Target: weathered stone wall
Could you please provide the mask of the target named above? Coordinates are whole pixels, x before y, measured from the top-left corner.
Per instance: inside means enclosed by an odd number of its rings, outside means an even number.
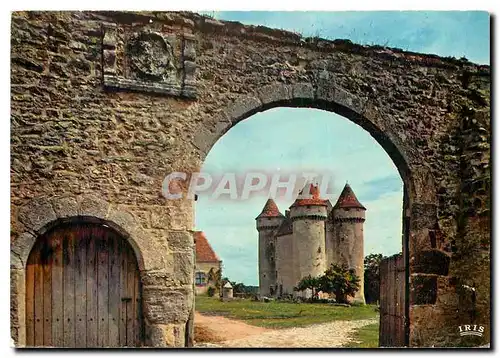
[[[355,294],[354,301],[365,304],[364,289],[364,234],[363,230],[365,218],[365,210],[359,209],[348,209],[342,208],[340,209],[334,209],[333,218],[334,222],[333,235],[335,246],[334,250],[338,259],[335,263],[347,265],[347,267],[354,269],[356,274],[360,278],[359,289]],[[330,265],[329,261],[326,265]]]
[[[329,215],[325,223],[325,248],[326,252],[327,268],[332,263],[338,262],[337,251],[336,238],[334,235],[334,228],[333,211],[330,211]]]
[[[277,280],[276,273],[276,238],[275,236],[277,228],[280,226],[283,218],[261,218],[257,219],[257,229],[259,233],[258,248],[259,280],[259,295],[268,297],[276,295]]]
[[[294,257],[294,243],[293,234],[282,235],[276,236],[276,264],[277,276],[278,294],[294,294],[293,288],[298,284],[294,280],[294,269],[297,264],[293,261]]]
[[[38,236],[19,218],[22,211],[33,207],[33,199],[63,196],[72,200],[84,193],[105,200],[111,208],[134,220],[146,239],[137,251],[143,254],[145,267],[141,272],[144,294],[144,306],[149,346],[183,346],[183,331],[193,305],[193,203],[189,200],[166,200],[160,195],[164,176],[174,171],[197,172],[210,147],[237,122],[257,112],[276,106],[313,107],[338,112],[369,131],[393,159],[405,183],[406,197],[404,217],[408,220],[408,256],[410,292],[409,336],[411,346],[454,346],[489,342],[490,306],[489,248],[490,228],[490,69],[464,60],[412,53],[376,46],[360,46],[345,40],[305,39],[289,32],[214,20],[187,13],[59,12],[17,12],[12,14],[11,65],[11,241],[14,247],[27,235]],[[11,284],[12,339],[23,345],[23,267],[14,254]],[[488,333],[473,343],[458,335],[457,325],[476,322],[485,325]],[[473,296],[464,286],[475,288]]]
[[[303,278],[309,275],[316,277],[323,275],[326,269],[325,227],[325,222],[327,215],[326,206],[299,206],[290,208],[290,217],[293,222],[293,237],[295,254],[296,260],[294,264],[298,269],[296,273],[295,281],[298,282]]]

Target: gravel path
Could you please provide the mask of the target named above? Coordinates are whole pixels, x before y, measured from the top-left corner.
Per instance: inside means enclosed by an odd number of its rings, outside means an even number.
[[[376,323],[377,319],[349,321],[336,321],[299,328],[279,329],[270,329],[259,327],[251,326],[243,322],[229,319],[224,317],[216,316],[204,316],[198,313],[195,316],[195,325],[199,325],[213,334],[218,337],[217,342],[203,343],[195,345],[195,347],[229,347],[242,348],[246,347],[263,348],[328,348],[341,347],[352,340],[351,337],[355,329],[362,327],[366,325]]]

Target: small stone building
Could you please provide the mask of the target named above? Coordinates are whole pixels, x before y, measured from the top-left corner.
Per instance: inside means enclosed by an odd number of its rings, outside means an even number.
[[[233,299],[233,288],[230,282],[225,282],[227,283],[223,286],[222,293],[222,299],[225,300],[229,300]]]
[[[360,288],[354,297],[354,301],[365,303],[363,286],[364,282],[364,246],[363,229],[366,208],[359,202],[350,186],[346,184],[333,208],[329,201],[321,198],[318,186],[311,184],[309,188],[309,197],[303,196],[303,189],[286,214],[282,215],[273,199],[268,199],[260,215],[256,218],[259,235],[259,291],[261,296],[273,296],[277,297],[290,294],[296,295],[293,289],[302,278],[309,275],[316,277],[322,275],[327,268],[333,263],[346,265],[354,270],[360,279]]]
[[[210,279],[210,271],[216,273],[217,271],[222,269],[222,262],[214,251],[203,232],[197,231],[194,235],[196,253],[195,272],[195,295],[205,294],[210,286],[215,284]]]

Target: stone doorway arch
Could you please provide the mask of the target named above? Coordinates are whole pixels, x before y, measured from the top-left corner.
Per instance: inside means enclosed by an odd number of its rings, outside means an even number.
[[[419,295],[412,286],[410,298],[411,281],[419,283],[421,279],[426,280],[425,274],[445,276],[449,273],[436,268],[442,264],[448,267],[449,256],[432,246],[430,237],[437,227],[437,198],[434,178],[424,158],[415,153],[410,146],[401,139],[402,133],[397,133],[391,124],[394,119],[382,114],[372,100],[351,93],[333,83],[324,82],[321,84],[308,83],[286,84],[273,84],[263,87],[257,92],[243,95],[234,100],[210,120],[211,128],[200,128],[194,140],[194,146],[200,150],[200,155],[202,162],[214,144],[236,124],[256,113],[278,107],[313,108],[333,112],[342,116],[366,130],[376,140],[392,159],[403,181],[403,197],[402,248],[405,268],[404,299],[405,303],[404,316],[399,320],[405,323],[405,346],[411,345],[412,305],[432,303],[435,299],[428,302],[418,302]],[[413,263],[429,256],[438,258],[438,263],[429,264],[437,269],[414,267]]]
[[[129,243],[116,231],[107,225],[85,217],[74,217],[58,224],[38,237],[26,264],[26,347],[61,347],[72,348],[139,347],[143,345],[143,331],[142,294],[137,260]]]
[[[107,202],[94,196],[80,196],[74,197],[67,196],[63,197],[46,197],[36,198],[20,208],[17,217],[18,221],[24,226],[24,230],[11,243],[11,336],[19,347],[23,347],[27,344],[26,335],[26,309],[25,305],[26,297],[26,265],[31,252],[39,237],[62,224],[68,224],[76,221],[106,226],[118,234],[129,244],[137,261],[140,279],[143,280],[146,271],[151,264],[151,256],[152,249],[144,232],[130,213],[114,208]],[[144,326],[146,334],[146,344],[153,346],[164,346],[161,337],[156,337],[150,333],[155,331],[155,325],[148,324],[148,320],[144,318]],[[142,305],[144,314],[148,311],[147,302],[144,301]],[[142,315],[147,318],[147,313]]]

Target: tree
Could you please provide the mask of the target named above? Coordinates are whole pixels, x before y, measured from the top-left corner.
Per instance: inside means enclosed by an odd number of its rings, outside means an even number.
[[[295,288],[293,289],[296,291],[304,291],[309,288],[312,292],[312,300],[316,299],[318,294],[318,289],[320,285],[320,282],[318,277],[313,277],[310,275],[307,276],[302,278]]]
[[[221,269],[214,270],[213,266],[209,271],[207,275],[207,280],[209,285],[213,283],[213,285],[218,292],[222,286],[222,278],[221,273],[222,275]]]
[[[335,298],[338,303],[348,303],[348,296],[354,297],[355,293],[359,290],[359,284],[360,280],[358,276],[356,276],[354,269],[350,269],[344,265],[340,266],[332,263],[331,266],[326,270],[324,275],[319,278],[319,288],[322,292],[334,294]]]
[[[366,303],[373,303],[377,302],[380,298],[380,265],[381,261],[386,257],[381,254],[370,254],[365,257],[364,262],[364,289],[365,299]]]

